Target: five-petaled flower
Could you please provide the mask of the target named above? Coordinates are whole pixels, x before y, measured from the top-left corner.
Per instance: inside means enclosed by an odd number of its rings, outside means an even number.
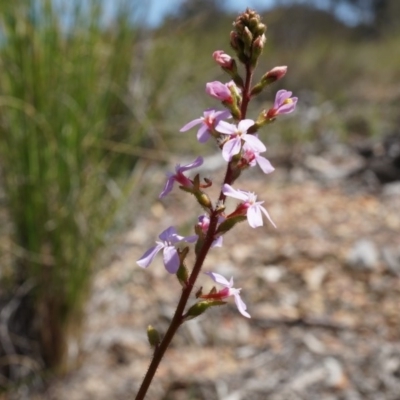
[[[274,104],[274,107],[269,110],[266,114],[266,119],[271,119],[281,114],[287,114],[293,112],[296,106],[298,99],[297,97],[291,97],[292,93],[291,91],[287,91],[282,89],[277,92]]]
[[[247,130],[254,125],[254,121],[250,119],[244,119],[239,122],[237,126],[229,123],[225,121],[221,121],[217,124],[216,129],[217,131],[230,136],[228,140],[223,144],[222,153],[223,158],[227,161],[231,161],[232,157],[239,153],[241,149],[242,144],[242,140],[248,144],[253,151],[258,152],[262,152],[266,151],[266,147],[260,140],[257,136],[251,134],[247,134]]]
[[[207,141],[215,130],[215,126],[223,119],[228,118],[231,116],[229,111],[226,110],[222,111],[218,111],[214,109],[208,109],[203,113],[203,117],[198,118],[191,121],[185,125],[180,129],[180,132],[185,132],[197,125],[200,124],[197,134],[197,138],[200,143],[203,143]]]
[[[173,227],[169,227],[160,234],[158,238],[162,241],[156,241],[156,245],[145,252],[144,254],[137,262],[138,265],[143,268],[147,268],[151,263],[159,251],[163,250],[163,257],[164,265],[167,271],[172,274],[175,274],[179,268],[180,264],[179,256],[177,250],[174,245],[179,242],[185,242],[192,243],[196,241],[198,237],[197,235],[193,235],[185,237],[178,235],[176,229]]]
[[[181,185],[187,187],[193,187],[193,181],[186,177],[183,173],[188,170],[195,168],[203,164],[203,159],[200,155],[193,162],[183,166],[177,163],[175,170],[175,174],[168,172],[167,175],[168,179],[167,180],[164,188],[162,192],[160,193],[159,198],[165,197],[169,193],[170,193],[173,187],[175,181]]]
[[[212,272],[205,272],[205,274],[209,276],[213,281],[225,287],[218,292],[202,295],[201,294],[200,298],[207,299],[211,299],[215,300],[224,299],[230,296],[234,296],[234,299],[239,312],[244,316],[248,318],[251,318],[250,314],[246,311],[247,307],[241,298],[240,295],[241,288],[233,288],[233,277],[228,281],[226,278],[219,274]]]
[[[263,225],[262,213],[265,215],[272,225],[276,228],[275,224],[272,220],[267,211],[262,205],[264,201],[257,202],[257,197],[255,193],[239,190],[234,189],[233,187],[228,184],[224,184],[222,190],[224,195],[238,199],[242,201],[238,206],[234,212],[227,217],[227,218],[240,215],[246,215],[249,225],[253,228],[255,228]]]

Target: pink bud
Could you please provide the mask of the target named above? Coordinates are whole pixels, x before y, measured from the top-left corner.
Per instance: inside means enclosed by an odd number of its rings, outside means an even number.
[[[223,51],[222,50],[218,50],[213,53],[213,57],[217,64],[224,68],[231,69],[234,62],[233,58],[227,54]]]
[[[287,71],[287,66],[279,66],[275,67],[269,71],[263,76],[263,80],[268,80],[268,82],[272,82],[271,83],[280,79],[285,76],[285,75]]]

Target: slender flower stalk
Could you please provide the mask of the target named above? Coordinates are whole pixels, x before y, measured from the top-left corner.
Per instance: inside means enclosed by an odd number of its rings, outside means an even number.
[[[286,73],[288,67],[276,67],[264,74],[260,82],[253,86],[253,74],[266,40],[265,34],[266,26],[261,23],[260,16],[252,10],[247,9],[235,20],[230,37],[230,44],[236,56],[229,55],[220,49],[213,53],[214,60],[232,79],[227,84],[217,81],[206,83],[206,92],[221,103],[225,110],[207,109],[202,117],[194,119],[182,127],[180,131],[185,132],[198,125],[197,138],[201,144],[213,139],[227,165],[218,198],[213,202],[205,191],[213,184],[212,179],[204,178],[205,183],[201,184],[199,173],[193,178],[186,177],[185,172],[202,164],[204,159],[200,157],[188,164],[176,166],[175,173],[168,173],[166,182],[160,198],[165,197],[173,188],[176,181],[183,193],[188,193],[192,195],[204,212],[194,224],[194,235],[180,236],[174,227],[168,228],[160,234],[156,245],[147,250],[137,262],[140,267],[146,268],[154,261],[157,254],[162,251],[164,264],[167,272],[176,275],[182,289],[175,313],[166,332],[162,335],[153,326],[149,326],[147,332],[150,344],[154,350],[152,361],[136,396],[136,400],[144,400],[159,365],[176,332],[183,323],[205,313],[209,308],[225,305],[229,297],[233,297],[237,308],[242,316],[250,319],[250,314],[241,296],[241,289],[233,287],[233,277],[229,280],[217,272],[205,272],[211,279],[223,288],[218,290],[214,287],[207,293],[203,293],[201,288],[193,296],[192,293],[211,248],[222,247],[223,236],[245,219],[253,229],[263,225],[263,214],[275,228],[276,227],[262,201],[258,201],[255,193],[237,189],[232,186],[245,170],[258,165],[265,174],[269,174],[275,170],[270,162],[260,154],[266,152],[266,147],[257,134],[259,128],[271,121],[278,115],[290,113],[295,109],[297,98],[291,97],[292,93],[284,90],[278,91],[273,108],[267,111],[262,110],[256,122],[247,117],[248,106],[252,98],[256,96],[268,85],[283,77]],[[241,200],[235,210],[228,215],[225,211],[226,196]],[[195,261],[192,268],[188,268],[186,258],[190,249],[190,243],[194,243]],[[240,76],[237,66],[237,60],[242,64],[245,76]],[[227,118],[233,118],[233,123],[227,122]],[[182,248],[182,242],[189,245]],[[187,305],[190,299],[193,305]]]

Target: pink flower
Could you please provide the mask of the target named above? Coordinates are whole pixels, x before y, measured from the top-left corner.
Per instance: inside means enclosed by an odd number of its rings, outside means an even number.
[[[199,226],[204,234],[206,234],[208,230],[210,221],[209,217],[206,215],[202,215],[198,217],[198,221],[199,221],[197,225]],[[211,247],[222,247],[223,241],[223,237],[219,235],[213,242]],[[221,223],[224,219],[222,216],[219,219],[218,223]]]
[[[262,213],[265,215],[272,225],[276,228],[275,224],[270,217],[266,209],[261,205],[265,202],[257,202],[257,197],[254,193],[235,189],[228,184],[224,184],[222,190],[224,195],[238,199],[243,202],[237,208],[230,216],[237,215],[246,215],[249,225],[253,228],[255,228],[263,225]]]
[[[213,57],[217,64],[224,68],[229,69],[231,69],[234,62],[234,59],[223,51],[222,50],[218,50],[213,53]]]
[[[242,166],[249,166],[253,167],[258,164],[262,171],[266,174],[272,173],[276,169],[271,165],[270,161],[260,155],[260,152],[255,151],[245,142],[242,149],[242,157],[239,163],[239,167]]]
[[[224,102],[232,103],[233,99],[231,92],[228,86],[218,81],[213,81],[215,82],[210,82],[206,84],[206,93],[215,98],[221,101],[226,101]]]
[[[200,298],[211,299],[224,299],[228,297],[233,296],[238,310],[242,315],[248,318],[251,318],[250,314],[246,311],[247,307],[241,298],[240,295],[241,288],[233,288],[233,277],[228,281],[226,278],[219,274],[211,272],[204,273],[209,276],[213,281],[223,286],[223,289],[216,293],[212,293],[200,296]]]
[[[178,235],[176,229],[173,227],[169,227],[159,235],[160,242],[156,241],[157,245],[147,250],[141,258],[137,262],[138,265],[143,268],[147,268],[151,263],[159,251],[163,250],[163,255],[164,265],[167,271],[172,274],[175,274],[179,268],[180,264],[180,261],[178,253],[174,245],[179,242],[185,242],[192,243],[196,241],[199,236],[195,235],[185,237]]]
[[[230,136],[229,140],[223,145],[222,154],[223,158],[227,161],[231,161],[232,157],[239,153],[241,149],[242,144],[242,140],[248,144],[253,151],[257,152],[261,152],[266,151],[265,145],[259,140],[257,136],[251,134],[247,134],[247,130],[253,125],[254,125],[254,121],[250,119],[246,119],[239,122],[237,126],[233,124],[228,123],[225,121],[221,121],[217,124],[216,129],[217,131]]]
[[[278,115],[283,114],[287,114],[293,112],[295,109],[298,99],[297,97],[289,97],[293,94],[291,91],[279,90],[276,95],[275,101],[274,103],[274,107],[267,112],[267,118],[269,119],[273,118]]]
[[[203,158],[200,156],[193,161],[193,162],[183,166],[181,166],[178,163],[175,168],[175,174],[168,172],[167,175],[168,178],[166,182],[165,186],[163,190],[159,196],[159,198],[163,198],[169,193],[170,193],[173,187],[175,181],[181,185],[187,187],[193,187],[193,183],[190,179],[183,175],[183,172],[197,167],[203,164]]]
[[[185,132],[195,126],[200,124],[200,127],[197,133],[197,138],[200,143],[206,142],[210,137],[215,129],[215,125],[220,121],[231,116],[229,111],[225,110],[226,111],[218,111],[214,109],[208,109],[203,113],[203,117],[198,118],[191,121],[181,128],[179,132]]]

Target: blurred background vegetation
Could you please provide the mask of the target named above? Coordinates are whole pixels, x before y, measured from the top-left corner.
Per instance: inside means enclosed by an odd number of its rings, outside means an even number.
[[[165,163],[178,153],[191,154],[198,146],[195,135],[177,135],[180,127],[215,103],[204,94],[205,81],[227,80],[211,59],[212,51],[219,49],[229,52],[229,28],[236,15],[225,12],[224,3],[217,0],[186,0],[157,27],[150,28],[140,23],[147,10],[140,1],[113,0],[113,16],[108,18],[105,9],[108,1],[87,1],[15,0],[0,3],[0,357],[0,387],[8,388],[21,379],[28,379],[32,360],[42,369],[66,371],[74,365],[74,354],[66,344],[79,339],[83,308],[94,269],[102,264],[98,253],[119,229],[115,217],[133,191],[138,193],[141,173],[150,163]],[[400,78],[400,2],[393,0],[325,0],[325,10],[315,1],[275,1],[274,7],[263,13],[263,20],[268,26],[266,47],[258,69],[259,76],[277,65],[289,65],[288,75],[280,83],[259,97],[249,116],[254,117],[273,100],[274,94],[280,87],[291,90],[300,98],[297,115],[274,126],[265,141],[290,151],[295,145],[317,141],[327,136],[348,142],[360,137],[379,136],[399,128]],[[338,18],[338,10],[345,6],[358,16],[350,26]],[[210,145],[205,151],[211,154],[214,150]]]

